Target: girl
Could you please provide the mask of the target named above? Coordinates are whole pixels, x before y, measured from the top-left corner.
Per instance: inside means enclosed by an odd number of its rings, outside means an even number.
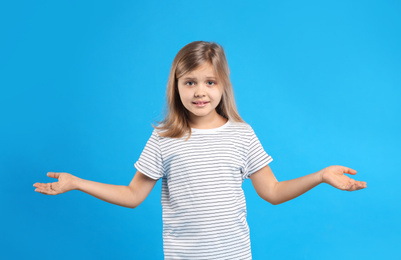
[[[185,46],[178,53],[173,62],[167,88],[168,115],[154,130],[135,166],[137,171],[129,186],[109,185],[81,179],[68,173],[50,172],[46,175],[59,180],[52,183],[34,183],[35,191],[45,194],[54,195],[73,190],[80,190],[105,201],[126,207],[135,208],[147,197],[158,179],[162,178],[163,236],[165,259],[251,259],[251,251],[248,225],[246,219],[245,197],[241,186],[244,179],[250,178],[255,189],[261,198],[275,205],[293,199],[321,183],[327,183],[339,189],[351,191],[366,188],[366,183],[351,179],[343,174],[356,174],[355,170],[341,166],[331,166],[314,173],[292,180],[278,182],[268,164],[273,160],[264,150],[251,127],[242,120],[237,111],[232,88],[229,77],[229,70],[223,48],[215,43],[196,41]]]

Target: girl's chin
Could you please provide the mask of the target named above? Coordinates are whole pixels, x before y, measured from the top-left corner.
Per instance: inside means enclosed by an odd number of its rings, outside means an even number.
[[[195,113],[190,111],[190,117],[194,120],[206,120],[210,121],[215,119],[218,115],[217,112],[213,111],[207,112],[202,113],[198,111],[195,111]]]

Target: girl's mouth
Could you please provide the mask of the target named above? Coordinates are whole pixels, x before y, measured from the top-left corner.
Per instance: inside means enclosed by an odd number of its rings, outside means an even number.
[[[191,103],[195,104],[194,105],[198,107],[202,107],[206,106],[209,102],[207,101],[196,101]]]

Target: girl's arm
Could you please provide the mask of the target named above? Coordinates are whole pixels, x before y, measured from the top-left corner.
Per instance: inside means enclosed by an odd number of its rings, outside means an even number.
[[[126,207],[133,208],[137,207],[148,195],[157,181],[152,179],[137,171],[129,186],[105,184],[82,179],[68,173],[50,172],[46,174],[50,177],[58,179],[58,182],[48,183],[36,183],[32,186],[36,187],[35,191],[38,192],[49,195],[57,195],[72,190],[79,190],[105,201],[114,204]]]
[[[321,183],[326,183],[331,185],[336,188],[343,190],[352,191],[366,188],[366,182],[356,181],[344,175],[344,173],[355,175],[356,171],[347,167],[341,166],[330,166],[319,171],[302,177],[286,181],[278,182],[276,178],[268,165],[250,176],[253,186],[260,197],[274,205],[282,203],[297,197],[301,195]]]

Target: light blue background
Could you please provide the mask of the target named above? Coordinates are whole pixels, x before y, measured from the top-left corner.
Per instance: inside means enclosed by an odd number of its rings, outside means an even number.
[[[14,1],[0,4],[1,42],[0,71],[1,75],[0,196],[1,217],[0,234],[0,259],[162,259],[162,227],[159,182],[144,203],[134,210],[111,205],[77,191],[54,197],[35,193],[32,183],[51,181],[45,176],[47,171],[66,171],[87,179],[114,184],[128,184],[136,171],[133,167],[152,131],[151,122],[162,119],[167,78],[173,58],[181,47],[195,40],[217,41],[225,48],[240,114],[254,129],[268,153],[275,159],[271,166],[278,180],[292,179],[334,164],[346,165],[359,171],[355,179],[367,181],[368,189],[351,193],[340,191],[324,184],[294,200],[274,207],[258,197],[248,179],[245,183],[253,259],[400,259],[400,203],[401,63],[401,7],[398,1],[341,1],[137,1]]]

